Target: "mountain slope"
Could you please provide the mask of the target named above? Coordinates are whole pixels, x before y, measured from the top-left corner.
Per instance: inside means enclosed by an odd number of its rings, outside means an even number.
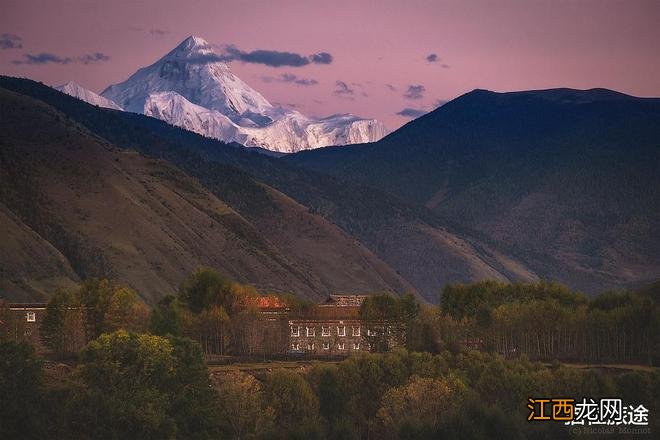
[[[375,144],[305,153],[284,159],[290,163],[376,187],[430,209],[452,224],[460,225],[468,232],[481,234],[524,261],[541,276],[560,280],[574,287],[592,291],[625,286],[660,276],[660,100],[636,98],[604,89],[585,90],[556,89],[528,92],[500,93],[479,90],[469,93],[410,123]]]
[[[309,118],[296,111],[273,106],[264,97],[233,74],[230,69],[209,43],[199,37],[191,36],[155,63],[139,70],[125,81],[108,87],[102,94],[128,111],[150,115],[206,136],[229,142],[235,141],[250,147],[259,147],[278,152],[292,152],[324,146],[367,142],[377,140],[386,134],[386,128],[377,121],[362,119],[352,115],[339,115],[321,119]]]
[[[87,89],[74,82],[70,81],[71,82],[55,87],[55,89],[93,105],[118,110],[124,110],[114,102]]]
[[[239,281],[255,284],[261,289],[294,292],[303,297],[318,298],[336,290],[397,291],[409,290],[410,286],[370,252],[332,225],[284,196],[232,167],[213,168],[214,189],[235,201],[243,215],[187,175],[163,161],[148,158],[131,151],[122,151],[92,134],[51,107],[4,89],[0,89],[0,193],[2,230],[0,240],[7,244],[0,259],[5,295],[8,299],[43,299],[57,286],[68,285],[91,276],[108,276],[134,287],[148,303],[153,303],[165,294],[172,293],[187,274],[200,264],[213,267]],[[264,235],[273,230],[269,218],[276,218],[290,226],[276,234]]]
[[[426,209],[413,207],[390,195],[363,185],[355,185],[337,178],[295,167],[283,161],[252,152],[246,149],[205,138],[142,115],[98,109],[32,81],[0,77],[0,86],[40,99],[55,107],[99,136],[122,148],[138,150],[150,156],[165,159],[192,176],[255,225],[260,224],[259,219],[272,217],[261,215],[253,192],[236,191],[248,186],[240,183],[244,178],[252,176],[292,198],[317,217],[336,225],[375,255],[410,284],[412,289],[431,302],[437,301],[439,289],[447,282],[468,282],[490,278],[517,281],[536,279],[536,275],[516,257],[477,237],[458,233],[436,218]],[[229,185],[222,182],[226,176],[235,176],[236,182]],[[243,170],[239,172],[228,173],[227,168]],[[346,292],[355,292],[354,288],[346,288]]]

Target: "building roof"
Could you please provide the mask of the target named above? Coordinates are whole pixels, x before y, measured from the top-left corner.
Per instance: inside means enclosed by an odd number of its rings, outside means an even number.
[[[368,295],[336,295],[331,295],[320,305],[323,306],[351,307],[360,307]]]
[[[47,303],[38,303],[34,302],[36,303],[5,303],[6,306],[10,309],[44,309],[47,307]]]
[[[288,306],[279,298],[275,296],[263,296],[258,298],[257,305],[260,309],[283,309]]]

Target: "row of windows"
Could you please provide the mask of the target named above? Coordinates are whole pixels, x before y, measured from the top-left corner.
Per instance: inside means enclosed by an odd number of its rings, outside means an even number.
[[[294,351],[300,351],[300,343],[292,343],[290,348]],[[322,350],[330,350],[331,346],[330,342],[322,342]],[[311,343],[307,345],[307,351],[313,351],[317,348],[315,343]],[[346,350],[346,344],[344,343],[337,343],[337,350]],[[351,346],[353,350],[360,350],[361,344],[359,343],[352,343]],[[368,343],[366,349],[369,350]]]
[[[291,337],[299,337],[301,332],[302,326],[291,326]],[[326,337],[331,336],[331,326],[321,326],[321,336]],[[305,326],[305,335],[309,337],[316,336],[316,328]],[[336,332],[337,336],[346,336],[346,326],[336,326]],[[351,327],[352,332],[352,336],[361,336],[361,327],[357,326],[358,327]],[[368,336],[375,336],[376,332],[368,328],[367,332]]]

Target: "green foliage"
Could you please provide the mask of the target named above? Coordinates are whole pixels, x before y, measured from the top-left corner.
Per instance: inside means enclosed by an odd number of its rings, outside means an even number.
[[[231,294],[231,282],[212,269],[204,268],[200,268],[193,272],[184,282],[180,287],[179,292],[179,297],[184,304],[194,313],[199,313],[203,310],[213,305],[225,305],[229,303],[229,298]]]
[[[274,416],[272,408],[268,407],[264,397],[262,385],[251,375],[239,372],[230,372],[219,379],[216,388],[218,396],[218,418],[220,422],[222,437],[230,439],[248,439],[259,438],[272,430]]]
[[[212,415],[214,408],[206,367],[198,347],[186,340],[131,333],[122,330],[111,334],[105,334],[90,343],[81,353],[81,360],[75,375],[74,395],[69,417],[72,422],[72,432],[77,432],[82,438],[142,438],[146,439],[183,438],[210,438],[214,430]]]
[[[440,299],[440,308],[442,312],[449,315],[455,319],[459,320],[465,317],[471,318],[477,316],[478,312],[484,313],[487,309],[491,310],[500,305],[514,303],[521,303],[536,300],[547,300],[554,299],[560,304],[566,306],[576,306],[588,303],[586,297],[580,293],[573,293],[567,288],[559,284],[542,281],[535,284],[509,284],[496,281],[485,281],[468,285],[462,284],[449,284],[444,287]]]
[[[149,312],[145,306],[139,302],[134,291],[126,287],[116,286],[112,281],[105,279],[89,279],[78,290],[57,290],[50,299],[40,329],[40,334],[45,345],[53,350],[61,357],[74,354],[85,344],[105,332],[123,329],[134,331],[145,331]]]
[[[279,436],[286,438],[290,435],[300,435],[312,425],[317,423],[319,407],[318,399],[309,385],[300,374],[287,370],[275,370],[267,376],[264,385],[264,397],[273,410],[275,429]]]
[[[45,430],[44,419],[38,415],[46,409],[43,405],[43,398],[45,394],[42,384],[41,362],[35,358],[33,348],[26,343],[0,342],[0,437],[10,439],[38,439],[44,437]]]
[[[176,296],[168,295],[160,300],[156,306],[152,309],[150,319],[150,330],[152,334],[163,336],[169,335],[176,336],[183,336],[183,308]]]
[[[101,335],[105,329],[105,318],[114,292],[116,288],[110,280],[93,278],[85,281],[78,293],[80,303],[84,310],[84,317],[88,341],[94,339]]]

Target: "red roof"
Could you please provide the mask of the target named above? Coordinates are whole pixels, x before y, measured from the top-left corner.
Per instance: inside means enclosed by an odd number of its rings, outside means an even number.
[[[257,304],[258,308],[263,309],[282,309],[287,307],[285,303],[279,298],[274,296],[263,296],[258,298]]]

